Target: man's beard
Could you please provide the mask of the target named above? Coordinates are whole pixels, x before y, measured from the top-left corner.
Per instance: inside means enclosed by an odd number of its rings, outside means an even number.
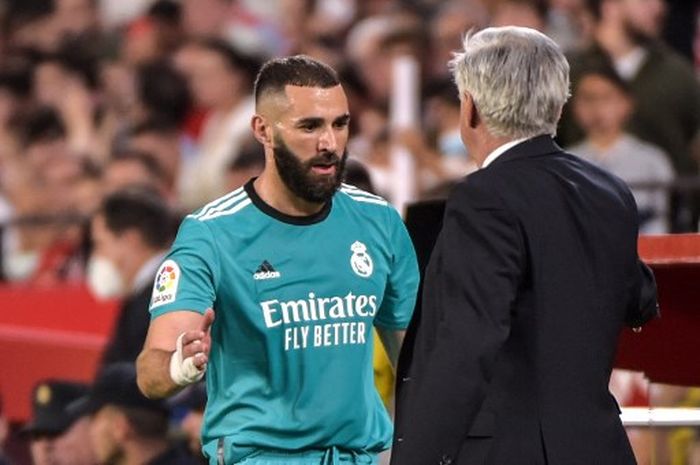
[[[343,179],[347,157],[347,150],[340,156],[335,152],[325,151],[306,161],[302,161],[291,151],[280,137],[276,137],[273,151],[278,173],[284,183],[291,192],[303,200],[313,203],[324,203],[329,201],[341,184]],[[312,167],[317,164],[335,164],[335,173],[331,175],[317,175],[312,172]]]

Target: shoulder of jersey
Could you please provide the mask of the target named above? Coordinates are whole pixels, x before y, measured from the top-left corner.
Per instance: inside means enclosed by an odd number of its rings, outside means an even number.
[[[387,207],[389,204],[386,200],[379,196],[370,193],[348,184],[343,183],[339,190],[339,194],[344,197],[358,203],[363,204],[378,205]]]
[[[241,187],[207,204],[203,207],[191,214],[187,215],[187,218],[195,219],[202,222],[224,217],[230,217],[237,214],[250,205],[252,202],[244,188]]]

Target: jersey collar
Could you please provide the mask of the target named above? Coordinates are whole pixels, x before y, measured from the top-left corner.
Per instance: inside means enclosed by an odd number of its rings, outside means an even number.
[[[244,188],[248,196],[256,207],[265,214],[279,221],[294,225],[312,225],[323,221],[330,213],[332,205],[332,199],[325,203],[320,211],[311,215],[305,216],[295,216],[286,214],[276,209],[264,202],[256,192],[253,184],[256,178],[253,178],[245,184]]]

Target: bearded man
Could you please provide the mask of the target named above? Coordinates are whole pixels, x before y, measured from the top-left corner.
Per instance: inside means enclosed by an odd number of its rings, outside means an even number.
[[[260,70],[255,85],[256,113],[252,119],[253,134],[264,147],[266,163],[262,174],[239,189],[208,204],[185,219],[172,248],[157,274],[150,306],[152,320],[144,348],[138,360],[138,383],[148,397],[164,397],[206,375],[208,398],[203,428],[203,450],[211,464],[257,464],[316,465],[328,463],[375,464],[378,453],[390,446],[393,428],[373,384],[371,328],[376,326],[394,362],[413,311],[418,282],[417,262],[411,241],[397,212],[382,198],[342,183],[350,118],[347,99],[334,70],[303,55],[268,61]]]

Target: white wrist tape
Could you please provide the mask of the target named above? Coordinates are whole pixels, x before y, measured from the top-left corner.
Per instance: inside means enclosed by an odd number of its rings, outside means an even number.
[[[182,341],[185,333],[182,333],[178,338],[176,344],[176,349],[171,356],[169,369],[171,378],[176,385],[180,386],[184,386],[198,381],[202,379],[205,372],[205,368],[200,370],[195,366],[193,355],[183,360],[183,345]]]

